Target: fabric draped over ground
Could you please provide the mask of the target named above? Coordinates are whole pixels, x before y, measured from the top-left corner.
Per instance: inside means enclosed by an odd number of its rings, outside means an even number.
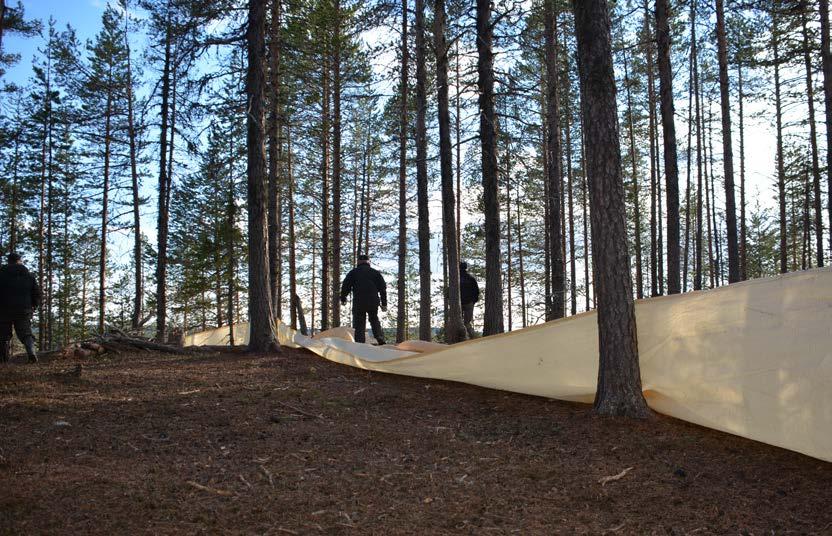
[[[832,462],[832,269],[818,269],[740,283],[711,290],[639,300],[636,305],[641,373],[644,392],[650,407],[660,413]],[[416,352],[352,342],[348,332],[315,338],[304,336],[278,320],[275,331],[282,345],[305,348],[332,361],[368,370],[467,383],[491,388],[570,401],[592,403],[595,394],[598,362],[598,336],[595,312],[586,313],[500,335],[477,339],[450,346],[433,345]],[[185,337],[187,345],[228,345],[228,326]],[[246,344],[247,324],[235,325],[235,343]]]

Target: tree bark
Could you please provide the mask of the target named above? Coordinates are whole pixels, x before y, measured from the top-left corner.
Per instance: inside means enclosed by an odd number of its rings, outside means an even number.
[[[333,49],[333,138],[332,142],[333,166],[332,172],[333,204],[332,243],[332,266],[331,287],[332,327],[340,326],[340,292],[342,255],[341,250],[341,211],[342,207],[341,178],[341,89],[341,7],[340,0],[334,0],[335,22]]]
[[[771,29],[774,72],[777,155],[778,194],[779,202],[779,243],[780,247],[779,256],[780,273],[788,272],[787,229],[784,152],[783,145],[782,104],[780,77],[779,35],[777,29],[778,20],[775,16],[772,21]]]
[[[460,291],[459,251],[455,236],[456,229],[453,160],[453,151],[451,142],[448,77],[448,46],[445,34],[446,17],[444,0],[436,0],[434,6],[434,49],[436,54],[437,84],[437,94],[442,192],[443,231],[444,232],[448,266],[447,293],[448,308],[445,329],[446,342],[451,344],[465,340],[467,336],[463,321]]]
[[[491,20],[491,4],[489,0],[476,0],[476,19],[478,62],[478,78],[480,123],[479,127],[481,147],[482,181],[483,186],[486,277],[484,328],[482,333],[486,336],[504,332],[502,277],[500,210],[498,197],[496,131],[496,116],[494,108],[494,80],[492,43],[493,37],[493,28]],[[557,243],[553,241],[551,248],[558,248]]]
[[[101,241],[99,263],[99,309],[98,332],[103,334],[105,325],[106,291],[106,276],[107,242],[109,214],[108,210],[109,200],[110,166],[111,126],[113,98],[111,93],[108,89],[105,113],[104,144],[104,165],[103,174],[101,220]]]
[[[165,35],[165,47],[162,80],[160,117],[161,117],[159,160],[157,228],[156,298],[156,339],[161,342],[166,340],[166,280],[167,258],[168,221],[168,210],[167,201],[168,197],[167,154],[168,144],[167,140],[169,121],[169,106],[171,79],[171,68],[173,60],[171,52],[172,31],[170,16],[170,0],[167,9]]]
[[[407,245],[407,146],[408,124],[408,81],[409,57],[408,34],[408,0],[402,0],[402,20],[400,99],[399,147],[399,209],[398,252],[397,303],[397,321],[396,338],[397,344],[407,339],[406,326],[406,267]]]
[[[739,118],[739,139],[740,161],[740,241],[739,245],[740,253],[740,277],[743,281],[747,279],[747,235],[746,212],[745,185],[745,147],[744,124],[744,106],[743,83],[742,64],[738,62],[738,84]]]
[[[633,108],[630,87],[629,72],[627,56],[627,52],[624,50],[624,64],[626,96],[628,111],[628,127],[630,151],[632,190],[634,214],[635,238],[636,282],[636,297],[641,300],[644,296],[643,285],[641,234],[642,233],[639,201],[640,195],[639,191],[637,161],[635,142]],[[651,223],[655,223],[655,217],[653,212],[651,219]],[[651,193],[655,194],[654,188]],[[655,257],[651,260],[651,264]]]
[[[329,142],[330,130],[330,111],[329,107],[330,91],[330,82],[329,47],[327,43],[322,69],[322,118],[321,139],[322,153],[321,170],[322,192],[321,233],[321,282],[320,305],[321,320],[320,327],[322,331],[329,328],[330,306],[329,302],[330,284],[330,205],[330,183],[329,170],[330,148]]]
[[[675,123],[674,119],[675,115],[673,98],[671,56],[671,44],[668,20],[669,0],[657,0],[656,9],[657,35],[661,109],[664,145],[664,159],[666,182],[667,232],[667,278],[668,294],[680,293],[680,229],[678,170]]]
[[[279,241],[280,237],[279,228],[280,185],[279,172],[280,134],[280,122],[279,111],[280,107],[281,61],[281,36],[282,0],[271,0],[271,17],[269,31],[269,100],[270,104],[268,130],[268,238],[270,294],[272,309],[280,317],[279,273],[280,257]]]
[[[431,341],[431,300],[430,233],[429,220],[427,162],[426,117],[427,100],[425,24],[425,0],[416,0],[415,40],[416,48],[416,106],[417,112],[416,133],[417,196],[420,287],[419,320],[419,340]]]
[[[819,11],[821,26],[821,48],[823,75],[823,82],[825,101],[826,132],[827,146],[827,170],[828,220],[832,229],[832,54],[830,46],[829,0],[819,0]],[[829,241],[830,254],[832,254],[832,232],[829,232]]]
[[[694,290],[702,290],[703,227],[702,220],[703,199],[702,194],[703,189],[702,168],[702,112],[700,102],[700,90],[698,66],[698,46],[696,32],[696,9],[697,1],[693,0],[691,7],[691,51],[693,75],[695,107],[696,136],[697,140],[697,182],[696,205],[696,217],[694,275]]]
[[[290,128],[287,121],[286,129],[287,149],[287,171],[288,193],[288,228],[289,269],[290,303],[293,303],[300,298],[297,295],[296,241],[295,230],[295,198],[294,200],[295,179],[293,173],[293,163],[292,140]],[[298,323],[298,312],[296,307],[292,306],[290,316],[292,329],[297,329]]]
[[[720,94],[722,121],[722,131],[724,178],[726,202],[727,244],[728,256],[728,273],[729,283],[741,281],[740,269],[734,182],[733,151],[731,125],[728,71],[727,46],[724,11],[724,0],[716,0],[717,36]]]
[[[136,131],[134,113],[133,81],[131,63],[131,51],[125,18],[125,42],[127,66],[127,75],[126,86],[127,94],[129,151],[132,193],[132,200],[134,235],[133,255],[134,267],[134,289],[133,310],[131,320],[131,327],[134,331],[139,329],[143,311],[143,280],[141,224],[140,213],[140,201]]]
[[[612,58],[609,11],[606,0],[573,0],[578,51],[578,61],[584,105],[582,107],[587,138],[594,142],[587,145],[587,170],[592,208],[592,231],[597,295],[600,361],[595,409],[599,414],[644,417],[650,414],[641,390],[635,312],[626,231],[626,211],[622,178],[615,82]]]
[[[823,227],[822,210],[820,169],[818,152],[814,88],[812,77],[812,62],[810,50],[810,43],[808,35],[806,13],[802,10],[801,19],[803,46],[803,52],[806,77],[807,102],[809,115],[808,119],[810,132],[810,143],[812,162],[812,184],[815,239],[817,248],[816,253],[816,260],[818,268],[824,266],[823,243]]]
[[[547,128],[546,148],[549,164],[546,180],[548,184],[548,196],[547,201],[549,209],[548,217],[549,221],[552,280],[552,297],[550,309],[547,315],[547,320],[562,318],[564,314],[565,278],[562,248],[561,244],[563,236],[561,207],[562,187],[561,172],[560,119],[558,83],[557,9],[555,0],[545,0],[544,9],[546,85],[546,106]]]
[[[265,77],[264,66],[266,0],[249,0],[248,25],[246,35],[248,62],[246,80],[247,112],[247,185],[249,265],[249,320],[250,324],[249,351],[261,353],[280,350],[274,332],[275,321],[272,313],[269,270],[267,204],[264,110]]]

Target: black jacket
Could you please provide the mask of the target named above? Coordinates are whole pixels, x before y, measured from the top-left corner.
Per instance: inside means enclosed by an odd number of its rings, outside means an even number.
[[[41,299],[41,291],[34,276],[28,270],[25,266],[18,264],[7,264],[0,267],[0,318],[8,319],[23,316],[31,315],[39,306]]]
[[[343,302],[352,291],[353,295],[353,300],[352,307],[359,310],[366,309],[378,308],[379,304],[386,307],[387,303],[386,284],[380,272],[374,269],[369,264],[359,264],[347,274],[342,284],[340,296]]]
[[[462,304],[469,304],[478,302],[480,295],[479,287],[476,280],[466,271],[462,271],[460,274],[460,295]]]

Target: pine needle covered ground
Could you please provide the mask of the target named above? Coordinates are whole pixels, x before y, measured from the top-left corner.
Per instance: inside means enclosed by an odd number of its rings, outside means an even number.
[[[285,350],[281,357],[254,357],[231,353],[182,356],[141,353],[108,359],[56,360],[36,366],[14,365],[0,368],[0,534],[67,533],[111,533],[426,534],[461,533],[759,534],[789,532],[827,534],[832,530],[832,514],[828,507],[832,464],[659,416],[648,422],[616,421],[590,416],[589,407],[450,383],[370,373],[328,362],[303,351]]]

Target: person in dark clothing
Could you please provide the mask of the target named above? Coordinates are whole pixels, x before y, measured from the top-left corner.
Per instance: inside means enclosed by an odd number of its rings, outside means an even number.
[[[479,288],[476,280],[467,271],[468,266],[466,262],[461,262],[459,266],[460,272],[460,294],[465,328],[469,339],[475,338],[475,332],[472,324],[475,304],[479,300],[480,294]]]
[[[41,299],[41,291],[35,278],[22,263],[20,255],[11,252],[7,258],[7,264],[0,267],[0,361],[7,362],[10,356],[10,344],[13,328],[18,338],[24,345],[30,363],[36,363],[38,359],[34,347],[34,338],[31,328],[31,319],[34,312],[39,306]]]
[[[365,343],[366,320],[369,316],[373,334],[379,345],[386,344],[378,316],[379,305],[385,313],[387,309],[387,301],[386,284],[380,272],[370,266],[369,255],[360,255],[358,259],[358,265],[347,274],[342,284],[340,295],[342,305],[346,305],[348,294],[353,293],[352,305],[353,321],[353,327],[355,331],[355,341]]]

